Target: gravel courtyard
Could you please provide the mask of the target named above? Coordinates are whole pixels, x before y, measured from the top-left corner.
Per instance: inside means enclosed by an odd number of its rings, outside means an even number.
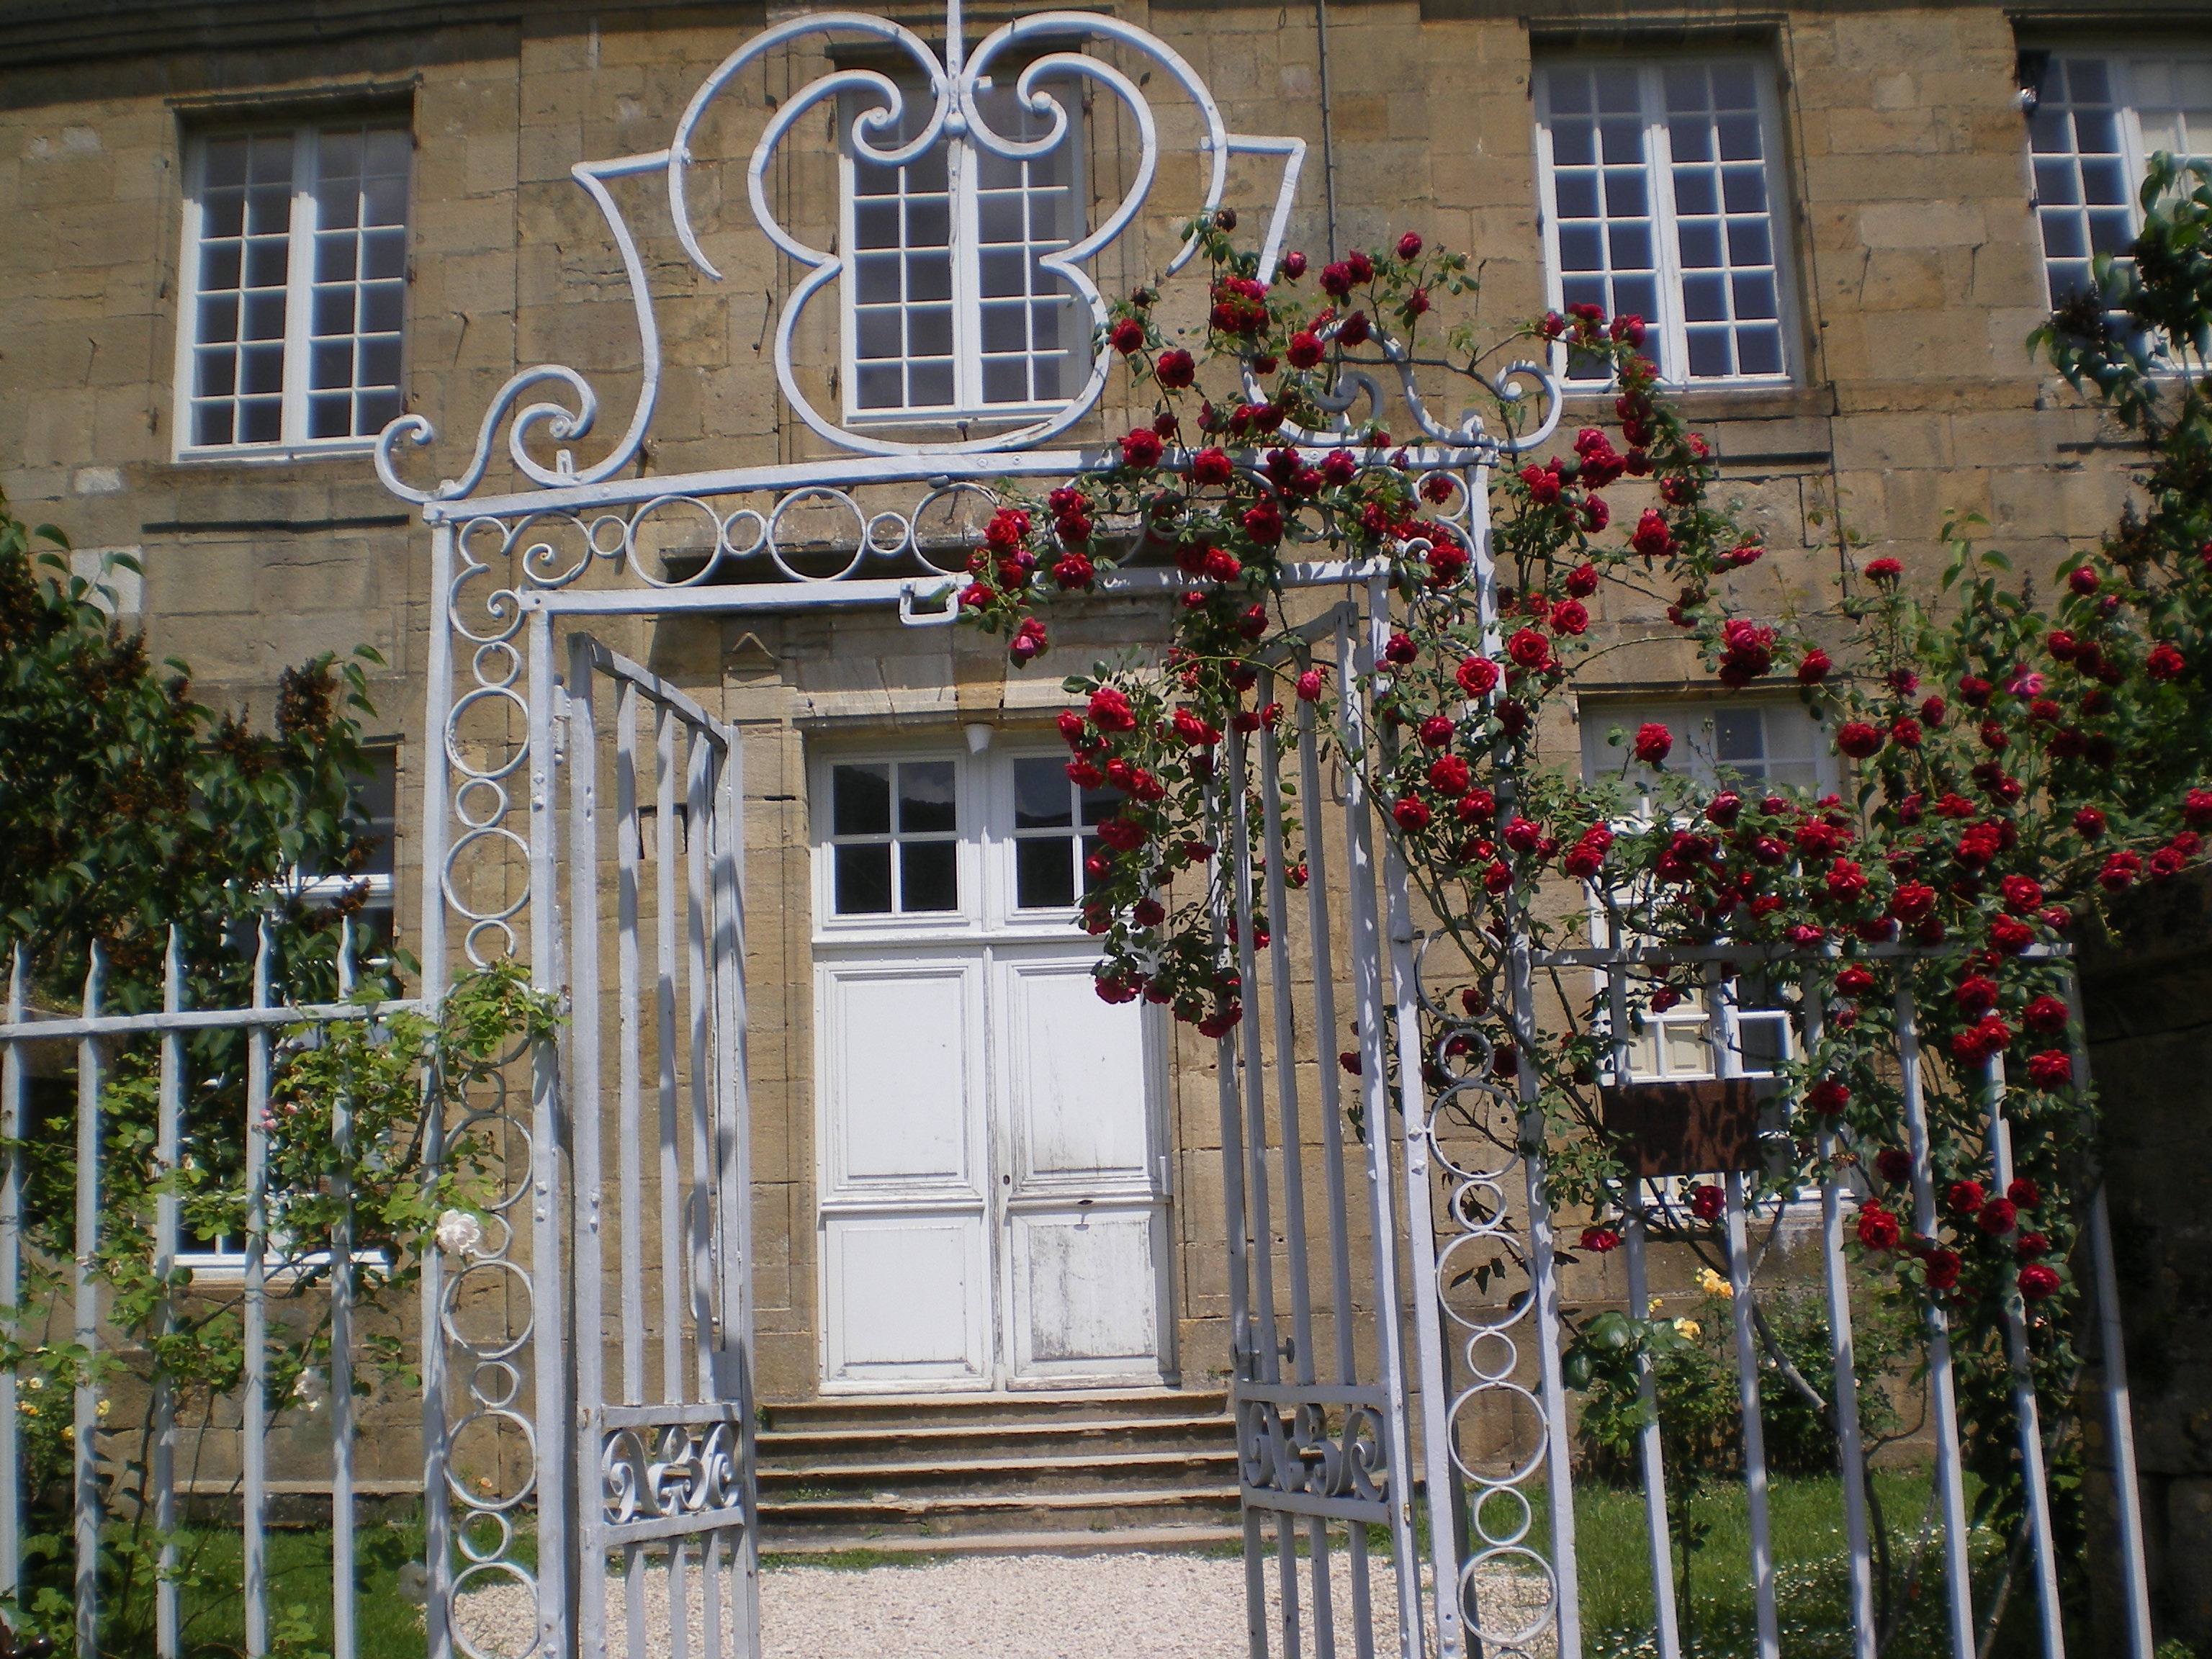
[[[983,1557],[854,1571],[780,1565],[762,1575],[763,1659],[1240,1659],[1246,1652],[1243,1562],[1193,1555],[1128,1553],[1087,1557],[1030,1556]],[[500,1586],[463,1596],[459,1619],[473,1646],[487,1656],[521,1651],[532,1620],[530,1604],[520,1592]],[[1526,1625],[1543,1608],[1541,1581],[1514,1575],[1486,1575],[1483,1594],[1486,1617],[1497,1624]],[[1379,1561],[1372,1568],[1376,1652],[1396,1652],[1398,1625],[1392,1573]],[[651,1659],[671,1659],[664,1569],[648,1570],[647,1634]],[[1350,1565],[1339,1556],[1332,1576],[1340,1655],[1350,1652]],[[703,1614],[695,1584],[685,1653],[692,1659],[710,1659],[703,1640]],[[624,1629],[623,1589],[618,1583],[609,1594],[610,1633]],[[1276,1563],[1268,1564],[1271,1620],[1278,1606]],[[1532,1656],[1551,1653],[1549,1638],[1526,1646]],[[1301,1560],[1301,1600],[1309,1600],[1312,1588]],[[609,1652],[623,1652],[617,1635]]]

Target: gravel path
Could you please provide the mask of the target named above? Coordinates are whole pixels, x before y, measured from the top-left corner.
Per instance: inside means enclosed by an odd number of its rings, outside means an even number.
[[[1246,1651],[1243,1561],[1182,1554],[1126,1553],[1078,1558],[1048,1556],[981,1557],[854,1571],[805,1566],[778,1567],[763,1573],[761,1593],[764,1659],[1239,1659]],[[484,1659],[524,1651],[534,1617],[523,1591],[503,1585],[464,1595],[456,1617],[463,1632]],[[1541,1581],[1501,1571],[1484,1576],[1481,1597],[1486,1622],[1518,1628],[1544,1612]],[[1395,1653],[1398,1627],[1393,1573],[1379,1560],[1370,1567],[1376,1653]],[[647,1659],[671,1659],[665,1568],[647,1569]],[[1332,1575],[1339,1654],[1352,1653],[1350,1564],[1339,1555]],[[717,1659],[703,1642],[703,1607],[696,1577],[691,1584],[687,1653],[693,1659]],[[609,1594],[610,1651],[623,1653],[623,1587],[617,1582]],[[1267,1564],[1271,1625],[1279,1607],[1278,1565]],[[1310,1564],[1301,1560],[1300,1595],[1310,1612]],[[1548,1636],[1524,1649],[1534,1659],[1553,1651]]]

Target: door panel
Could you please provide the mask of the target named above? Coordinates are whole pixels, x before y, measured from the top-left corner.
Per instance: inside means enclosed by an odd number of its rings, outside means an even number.
[[[1129,1208],[1091,1207],[1012,1212],[1008,1218],[1012,1382],[1016,1387],[1089,1379],[1140,1382],[1158,1379],[1161,1367],[1156,1285],[1162,1219],[1156,1205],[1140,1204]]]
[[[990,1280],[983,1215],[927,1217],[834,1216],[825,1218],[823,1243],[833,1318],[827,1329],[828,1382],[856,1385],[988,1387],[992,1378],[988,1297]]]
[[[957,961],[917,967],[893,967],[874,963],[830,964],[822,973],[829,1104],[825,1198],[879,1193],[904,1197],[953,1193],[981,1200],[979,1087],[969,1062],[976,974],[974,963]]]
[[[994,967],[1010,1182],[1006,1228],[1010,1382],[1016,1386],[1087,1377],[1124,1381],[1158,1376],[1162,1204],[1154,1176],[1154,1097],[1150,1023],[1141,1005],[1108,1005],[1092,988],[1093,946],[1010,952]]]
[[[1142,1006],[1105,1004],[1093,988],[1094,950],[1072,957],[1064,951],[1002,963],[1000,991],[1013,1142],[1017,1198],[1036,1191],[1069,1188],[1151,1190],[1150,1091]]]

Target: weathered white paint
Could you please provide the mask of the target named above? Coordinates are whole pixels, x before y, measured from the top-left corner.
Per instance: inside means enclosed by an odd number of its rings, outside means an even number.
[[[1142,1384],[1166,1376],[1167,1201],[1158,1011],[1102,1003],[1091,986],[1097,946],[1067,913],[1014,910],[1011,771],[1018,750],[944,755],[959,766],[961,908],[927,916],[833,917],[826,849],[817,844],[817,1160],[823,1382],[830,1391],[969,1391]],[[826,812],[830,759],[813,769],[817,812]]]

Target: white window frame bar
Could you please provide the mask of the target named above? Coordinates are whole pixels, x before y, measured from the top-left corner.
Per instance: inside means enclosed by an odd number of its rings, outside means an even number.
[[[1571,62],[1580,68],[1633,68],[1639,77],[1649,198],[1650,202],[1661,317],[1644,319],[1648,328],[1660,337],[1660,384],[1680,392],[1715,388],[1787,388],[1800,383],[1804,350],[1797,301],[1796,265],[1776,70],[1770,56],[1754,51],[1636,58],[1540,54],[1531,67],[1540,221],[1547,307],[1564,311],[1547,72],[1553,64]],[[1783,369],[1776,374],[1690,377],[1682,290],[1682,270],[1673,187],[1671,145],[1658,77],[1669,62],[1746,64],[1751,68],[1758,91],[1763,161],[1766,173],[1769,231],[1775,271]],[[1568,350],[1563,342],[1552,347],[1550,367],[1568,392],[1603,390],[1599,383],[1567,381]]]
[[[172,405],[173,459],[177,461],[281,462],[325,456],[364,454],[374,450],[376,433],[314,440],[308,436],[308,385],[312,359],[313,299],[321,134],[328,118],[290,125],[294,149],[290,218],[287,228],[287,291],[280,437],[276,441],[200,445],[191,441],[196,380],[206,144],[216,138],[287,131],[283,123],[258,127],[227,124],[191,131],[185,140],[184,226],[179,253],[179,295]],[[406,116],[394,112],[384,129],[408,132],[410,158],[405,228],[410,239],[414,231],[413,126]],[[404,408],[412,332],[402,306],[400,386]],[[412,240],[402,283],[412,290]],[[385,118],[373,112],[363,118],[365,128],[376,129]]]
[[[838,108],[839,246],[844,264],[838,276],[841,394],[846,425],[853,428],[1021,424],[1057,414],[1078,398],[1090,364],[1089,337],[1062,347],[1076,387],[1059,400],[993,404],[983,401],[981,214],[975,143],[964,137],[946,137],[947,190],[952,217],[950,254],[954,397],[951,404],[865,409],[860,406],[856,270],[856,171],[848,108],[841,100]],[[1086,109],[1082,80],[1072,76],[1047,80],[1041,88],[1060,97],[1069,115],[1060,145],[1070,152],[1070,195],[1085,226],[1090,220]],[[1070,295],[1066,307],[1072,325],[1081,329],[1085,315],[1080,295]],[[908,99],[928,96],[927,88],[904,86]],[[1086,231],[1078,229],[1062,246],[1080,242]],[[902,240],[898,249],[902,260],[909,251]]]

